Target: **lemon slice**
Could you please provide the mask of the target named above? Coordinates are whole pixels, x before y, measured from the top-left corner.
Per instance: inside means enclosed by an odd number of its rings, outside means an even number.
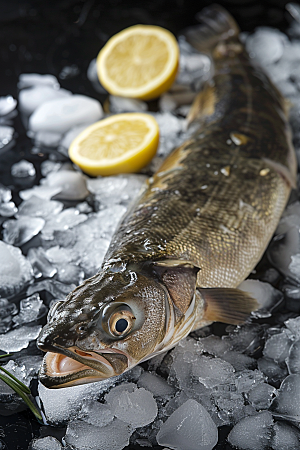
[[[112,37],[101,50],[97,58],[97,70],[100,81],[110,94],[121,96],[136,98],[147,100],[157,97],[170,88],[174,81],[177,73],[179,62],[179,48],[176,40],[173,34],[167,30],[158,26],[140,25],[135,25],[124,30]]]
[[[136,172],[149,163],[156,153],[159,141],[159,128],[157,122],[151,115],[142,113],[127,113],[123,114],[117,114],[102,120],[88,127],[84,130],[74,139],[69,148],[69,155],[71,160],[85,172],[91,175],[96,176],[100,175],[104,176],[117,174],[127,172]]]

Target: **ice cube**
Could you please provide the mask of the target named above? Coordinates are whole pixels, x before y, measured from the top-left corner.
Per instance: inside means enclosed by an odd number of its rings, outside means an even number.
[[[34,139],[34,143],[38,148],[42,146],[51,147],[57,147],[60,142],[62,138],[62,133],[60,133],[49,131],[43,131],[43,130],[36,133],[34,133],[30,132],[29,137],[33,138]]]
[[[16,303],[9,303],[7,299],[3,298],[0,298],[0,333],[5,333],[11,329],[12,323],[13,315],[17,314],[18,310],[15,304]]]
[[[193,399],[189,399],[174,412],[172,414],[161,427],[157,435],[157,441],[160,445],[164,445],[172,449],[185,450],[212,450],[217,443],[218,439],[218,431],[216,426],[208,413],[202,405]]]
[[[29,450],[62,450],[62,446],[61,444],[55,437],[51,436],[48,436],[39,438],[33,440],[30,444]]]
[[[292,334],[293,338],[296,340],[300,339],[300,318],[299,316],[295,318],[285,321],[285,324],[288,329]]]
[[[0,116],[3,116],[8,114],[14,110],[16,108],[17,102],[12,96],[9,95],[5,97],[0,97]]]
[[[48,74],[43,75],[34,73],[28,73],[24,74],[21,74],[19,77],[18,88],[21,89],[34,86],[37,85],[48,86],[52,86],[52,87],[57,89],[59,88],[59,84],[57,79],[55,76]]]
[[[64,136],[60,144],[65,150],[68,150],[72,142],[81,132],[87,128],[92,122],[90,123],[86,123],[83,125],[79,125],[75,127],[72,127]]]
[[[161,396],[159,397],[169,396],[175,393],[175,389],[167,383],[167,381],[162,378],[154,373],[150,373],[145,371],[141,376],[138,381],[138,387],[141,387],[149,391],[155,396]]]
[[[17,217],[24,216],[40,217],[44,218],[55,215],[62,211],[63,207],[63,203],[57,201],[44,199],[44,200],[34,195],[27,200],[23,201],[19,207],[19,211],[18,212]]]
[[[0,241],[0,296],[6,297],[17,294],[19,292],[30,282],[33,276],[32,268],[30,264],[22,254],[19,249]]]
[[[276,308],[283,300],[283,294],[279,291],[269,284],[258,280],[244,280],[237,288],[249,293],[251,296],[257,300],[258,304],[258,310],[252,313],[256,317],[264,318],[266,317],[270,317],[272,310]]]
[[[11,168],[11,173],[13,177],[20,178],[32,177],[36,175],[36,171],[33,164],[31,162],[24,160],[22,160],[17,163],[13,164]]]
[[[66,434],[64,438],[65,442],[70,445],[75,449],[82,450],[121,450],[129,444],[129,439],[132,432],[131,428],[123,422],[115,418],[115,420],[102,428],[93,426],[82,421],[73,421],[69,423]]]
[[[20,305],[20,310],[18,315],[13,318],[13,322],[18,326],[27,324],[36,320],[46,315],[47,309],[43,304],[43,302],[40,298],[38,294],[35,294],[25,299],[21,300]]]
[[[261,27],[256,29],[254,33],[248,36],[246,43],[246,48],[249,53],[250,57],[253,58],[263,66],[265,66],[276,62],[280,59],[283,54],[285,45],[288,41],[287,36],[278,30],[266,27]]]
[[[88,401],[83,404],[79,414],[78,413],[78,418],[92,425],[100,427],[106,426],[109,423],[114,419],[114,416],[107,405],[96,401]]]
[[[11,190],[7,187],[0,184],[0,203],[5,203],[9,202],[12,198]]]
[[[68,264],[66,265],[57,265],[57,280],[65,284],[70,283],[77,285],[81,284],[85,276],[85,272],[79,267],[74,264]]]
[[[148,108],[147,104],[143,101],[135,99],[110,95],[109,98],[109,102],[110,106],[109,109],[111,113],[137,112],[144,112],[148,110]]]
[[[82,200],[88,196],[89,192],[86,186],[86,179],[81,173],[69,170],[60,170],[56,172],[50,172],[47,176],[43,181],[43,186],[56,187],[60,187],[60,192],[56,195],[55,199],[74,200]]]
[[[283,365],[279,365],[273,361],[265,358],[260,358],[258,361],[258,366],[259,370],[263,372],[263,374],[267,376],[270,382],[277,383],[275,382],[281,381],[286,377],[288,373],[287,368]]]
[[[276,391],[276,389],[272,386],[266,383],[262,383],[255,386],[249,391],[248,395],[248,399],[249,401],[257,410],[268,409],[271,403],[273,398]]]
[[[288,375],[282,383],[276,397],[273,401],[271,405],[270,410],[273,414],[278,416],[299,422],[300,420],[300,374],[293,374],[292,375]]]
[[[280,333],[272,336],[267,340],[264,348],[263,353],[266,358],[273,359],[275,362],[280,363],[284,361],[288,357],[290,348],[292,343],[289,335],[284,328]]]
[[[30,341],[35,340],[39,334],[42,327],[40,326],[34,326],[30,327],[24,326],[13,330],[8,332],[8,333],[0,335],[0,349],[8,353],[13,352],[17,352],[23,349],[28,347]]]
[[[16,220],[8,220],[3,223],[4,232],[3,230],[3,239],[6,243],[15,245],[16,246],[21,246],[25,243],[29,241],[41,231],[44,226],[45,222],[43,218],[37,218],[26,216],[22,216]]]
[[[274,424],[273,431],[274,434],[272,440],[271,444],[272,446],[272,450],[298,450],[300,446],[300,431],[295,427],[283,421],[279,421]]]
[[[157,406],[152,394],[144,388],[139,388],[130,393],[128,390],[124,390],[117,396],[112,397],[108,395],[106,396],[106,400],[113,414],[119,419],[129,424],[134,428],[141,427],[153,422],[157,414]]]
[[[27,257],[31,264],[35,278],[45,277],[46,278],[52,278],[56,274],[57,270],[49,261],[46,254],[44,249],[41,246],[36,248],[30,248],[28,252]]]
[[[53,238],[53,233],[57,230],[65,230],[73,227],[87,220],[87,215],[83,214],[80,214],[78,210],[74,208],[69,208],[64,210],[58,214],[50,218],[47,221],[42,231],[42,234],[44,238],[49,240]]]
[[[272,434],[273,421],[272,414],[267,411],[255,415],[244,418],[234,426],[228,436],[228,440],[231,445],[240,449],[247,450],[265,450],[269,448]]]
[[[4,147],[13,142],[14,128],[13,128],[10,126],[0,125],[0,149],[4,148]]]
[[[288,2],[285,7],[294,19],[299,23],[300,23],[300,8],[299,4],[292,2]]]
[[[80,256],[76,250],[72,248],[62,248],[58,246],[53,246],[55,247],[52,247],[46,251],[47,258],[54,264],[65,264],[69,263],[73,261],[78,261],[80,257]]]
[[[54,298],[63,298],[73,290],[75,289],[76,285],[74,284],[65,284],[55,280],[44,280],[30,286],[27,290],[27,295],[32,295],[33,293],[40,292],[44,290],[45,290],[51,294]]]
[[[97,100],[81,95],[73,95],[66,98],[52,100],[44,103],[38,108],[34,112],[30,117],[29,122],[29,128],[33,131],[47,131],[61,133],[65,133],[71,128],[78,125],[94,122],[100,119],[103,115],[101,104]]]
[[[56,172],[61,169],[62,163],[60,162],[50,160],[46,160],[41,163],[41,172],[43,177],[45,177],[51,172]]]
[[[47,101],[56,99],[69,97],[72,93],[64,89],[58,89],[53,87],[49,85],[36,85],[26,89],[21,90],[19,96],[19,100],[20,110],[24,112],[29,115],[33,113],[37,108]]]
[[[233,366],[225,361],[217,357],[213,358],[201,355],[193,363],[192,372],[195,377],[203,384],[208,388],[214,387],[214,386],[228,382],[231,378],[234,370]]]
[[[49,200],[60,192],[61,188],[56,186],[55,187],[41,186],[34,186],[33,188],[25,190],[19,192],[20,197],[24,200],[28,200],[29,199],[33,196],[35,196],[41,199],[45,200]]]
[[[290,348],[289,354],[286,362],[290,374],[300,374],[300,340],[298,340],[292,344]]]
[[[0,204],[0,216],[5,217],[11,217],[15,215],[17,213],[18,209],[15,204],[14,202],[6,202],[8,203],[4,203]]]
[[[88,67],[87,74],[88,79],[89,79],[93,86],[96,91],[102,94],[106,94],[107,92],[105,88],[100,84],[99,79],[97,73],[97,69],[96,58],[90,62],[90,63]]]

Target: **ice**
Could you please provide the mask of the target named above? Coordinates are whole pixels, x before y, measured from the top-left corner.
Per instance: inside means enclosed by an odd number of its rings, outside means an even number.
[[[276,389],[272,386],[266,383],[262,383],[255,386],[249,391],[248,395],[248,399],[249,401],[257,410],[268,409],[271,403],[276,391]]]
[[[279,365],[273,361],[265,358],[260,358],[258,361],[258,366],[259,370],[263,372],[263,374],[267,376],[269,381],[270,382],[275,383],[279,381],[281,381],[287,376],[288,372],[286,367],[282,365]]]
[[[300,374],[300,341],[298,340],[294,342],[290,348],[289,354],[286,362],[290,374]]]
[[[9,303],[7,299],[3,298],[0,298],[0,333],[5,333],[11,329],[12,323],[13,315],[17,314],[18,310],[15,304],[16,303]]]
[[[246,41],[246,48],[251,58],[254,58],[263,66],[277,62],[280,59],[284,52],[284,48],[288,41],[287,36],[279,31],[279,30],[266,27],[261,27],[256,30],[254,34],[249,35]]]
[[[90,63],[88,67],[87,74],[88,79],[89,79],[93,86],[96,91],[102,94],[106,94],[107,92],[104,87],[100,84],[97,72],[96,58],[90,62]]]
[[[233,366],[225,361],[219,358],[213,358],[201,355],[193,363],[192,372],[195,377],[203,384],[208,388],[214,387],[216,385],[225,383],[230,381],[234,372]]]
[[[38,108],[34,112],[30,117],[29,122],[29,127],[33,132],[44,131],[62,133],[66,132],[71,128],[78,125],[91,123],[100,119],[103,115],[102,107],[97,100],[81,95],[73,95],[67,98],[52,100],[44,103]]]
[[[48,260],[54,264],[66,264],[73,261],[78,261],[80,258],[80,256],[76,250],[72,248],[62,248],[58,246],[54,246],[47,250],[46,253]]]
[[[286,308],[290,311],[300,312],[300,287],[296,286],[292,284],[285,284],[282,286],[282,290],[284,294],[286,303]]]
[[[4,148],[6,146],[13,141],[14,132],[14,128],[10,126],[2,125],[0,125],[0,149]]]
[[[174,412],[172,414],[161,427],[157,435],[157,441],[160,445],[164,445],[172,449],[185,450],[212,450],[217,443],[218,439],[218,431],[216,426],[208,413],[202,405],[193,399],[189,399]]]
[[[131,428],[123,422],[117,419],[114,420],[114,421],[104,427],[101,428],[93,426],[81,421],[74,421],[69,423],[66,434],[64,439],[66,443],[72,446],[72,448],[79,450],[121,450],[129,444],[129,439],[132,432]]]
[[[169,396],[175,393],[175,389],[166,382],[163,378],[153,373],[148,372],[144,371],[138,381],[138,387],[141,387],[151,392],[154,396],[158,396],[162,397]]]
[[[122,204],[126,205],[134,199],[139,193],[147,178],[145,175],[131,175],[122,175],[105,177],[91,178],[87,178],[87,187],[89,191],[95,195],[96,202],[99,204],[98,209],[106,208],[114,204]]]
[[[91,124],[92,123],[85,123],[84,125],[80,125],[72,128],[65,134],[60,144],[65,150],[68,150],[72,142],[81,132],[87,128],[87,126]]]
[[[44,280],[30,286],[27,290],[27,295],[31,295],[37,292],[40,292],[44,290],[48,292],[55,298],[63,298],[73,290],[75,289],[76,285],[74,284],[65,284],[55,280]]]
[[[53,88],[57,89],[59,88],[59,84],[57,78],[54,76],[49,74],[43,75],[34,73],[31,73],[27,74],[21,74],[19,77],[18,88],[21,89],[34,86],[37,85],[46,86],[50,86]]]
[[[11,331],[10,331],[5,334],[0,335],[0,349],[8,353],[13,352],[17,352],[23,349],[28,347],[30,341],[35,340],[39,334],[42,327],[40,326],[34,326],[30,327],[24,326]]]
[[[160,142],[157,154],[163,157],[167,156],[175,147],[180,145],[186,138],[184,133],[186,126],[186,121],[177,117],[169,112],[163,113],[152,113],[158,123],[160,131]]]
[[[78,416],[78,418],[92,425],[100,427],[106,426],[109,423],[115,418],[111,411],[107,405],[99,402],[92,401],[88,401],[83,404]]]
[[[32,239],[35,236],[42,230],[45,224],[45,220],[41,218],[37,218],[26,216],[22,216],[16,220],[8,220],[3,223],[4,230],[3,233],[3,239],[6,243],[15,245],[16,246],[21,246]]]
[[[63,80],[72,78],[77,76],[80,72],[79,67],[75,64],[71,64],[73,65],[68,65],[64,67],[63,68],[60,73],[59,76],[59,78]]]
[[[39,438],[33,440],[30,444],[29,450],[62,450],[62,446],[61,444],[55,437],[51,436],[48,436]]]
[[[46,315],[47,309],[43,302],[40,298],[38,294],[35,294],[25,299],[21,300],[20,305],[20,309],[19,314],[14,317],[13,321],[17,326],[24,325],[37,320]]]
[[[300,421],[300,374],[293,374],[287,376],[282,383],[276,397],[273,401],[271,405],[270,410],[273,414],[291,420]]]
[[[77,225],[87,220],[87,215],[83,214],[80,214],[78,210],[74,208],[69,208],[64,210],[58,214],[50,218],[47,221],[42,231],[42,234],[45,239],[53,239],[53,233],[57,230],[65,230],[69,228],[72,228]]]
[[[272,413],[265,411],[253,416],[246,417],[234,426],[228,436],[228,440],[231,445],[240,449],[247,450],[266,450],[270,447],[270,443],[272,432],[273,422]]]
[[[41,173],[43,177],[45,177],[51,172],[56,172],[61,169],[62,163],[60,162],[50,160],[46,160],[41,163]]]
[[[173,112],[177,108],[184,105],[189,106],[186,111],[188,112],[190,108],[191,104],[196,97],[197,93],[190,90],[184,89],[181,91],[175,91],[171,90],[167,93],[161,96],[159,100],[159,107],[162,112]]]
[[[0,205],[0,216],[5,217],[11,217],[15,215],[17,213],[18,209],[15,204],[14,202],[9,202],[1,204]]]
[[[5,203],[9,202],[12,198],[11,190],[7,187],[0,184],[0,203]]]
[[[29,199],[33,196],[35,196],[43,200],[49,200],[60,192],[61,188],[59,187],[52,187],[44,186],[40,185],[42,186],[34,186],[33,188],[25,190],[19,192],[20,197],[24,200],[28,200]]]
[[[147,104],[143,101],[135,99],[129,98],[110,95],[109,98],[109,103],[110,107],[109,108],[110,112],[116,114],[116,113],[135,112],[144,112],[148,110],[148,108]]]
[[[46,278],[52,278],[56,274],[57,270],[50,262],[48,259],[44,249],[41,246],[36,248],[30,248],[28,252],[27,257],[31,264],[35,278],[45,277]]]
[[[267,340],[263,351],[264,357],[271,359],[278,363],[285,361],[289,354],[289,350],[292,343],[290,338],[290,334],[284,328],[280,333],[272,336]]]
[[[72,93],[64,89],[58,89],[53,87],[49,85],[36,85],[26,89],[21,90],[19,96],[19,100],[20,110],[24,112],[29,115],[33,113],[36,109],[44,103],[51,100],[64,98],[69,97]]]
[[[16,108],[17,102],[12,96],[9,95],[5,97],[0,97],[0,116],[3,116],[8,114],[14,110]]]
[[[23,201],[19,207],[17,217],[24,216],[39,217],[46,218],[49,216],[53,216],[61,212],[63,208],[63,203],[56,201],[52,200],[44,199],[43,200],[35,195],[33,195],[27,200]]]
[[[199,90],[201,86],[210,76],[211,60],[207,55],[199,53],[189,44],[187,42],[184,37],[180,36],[179,38],[180,56],[179,72],[176,79],[176,83],[181,84],[190,85],[194,85],[195,90]]]
[[[35,134],[31,132],[27,134],[31,137],[34,138],[34,144],[39,148],[40,146],[55,147],[59,144],[62,138],[62,134],[60,133],[53,132],[47,131],[39,131]]]
[[[36,171],[33,164],[31,162],[24,160],[22,160],[17,163],[13,164],[11,168],[11,173],[13,177],[19,178],[32,177],[36,175]]]
[[[89,194],[86,185],[86,179],[81,173],[69,170],[60,170],[56,172],[50,172],[47,176],[43,181],[43,186],[55,187],[59,187],[60,191],[55,197],[56,199],[73,200],[82,200],[86,198]]]
[[[31,265],[22,254],[20,249],[19,249],[0,241],[0,296],[6,297],[17,294],[19,292],[30,282],[33,276]]]
[[[134,428],[141,427],[153,422],[157,414],[157,406],[152,394],[152,393],[143,388],[136,389],[132,392],[125,390],[118,391],[118,395],[113,395],[114,388],[111,393],[106,396],[106,400],[113,414],[119,419],[129,424]]]
[[[272,450],[298,450],[300,446],[300,430],[295,427],[287,423],[279,421],[274,424],[273,431],[274,434],[272,440]]]
[[[300,316],[296,317],[296,318],[285,321],[285,324],[289,331],[292,333],[293,339],[297,340],[300,339]]]
[[[237,288],[249,293],[251,296],[257,300],[259,309],[252,314],[256,317],[263,318],[270,317],[272,310],[278,306],[283,300],[283,294],[268,283],[263,282],[258,280],[246,280],[240,284]]]

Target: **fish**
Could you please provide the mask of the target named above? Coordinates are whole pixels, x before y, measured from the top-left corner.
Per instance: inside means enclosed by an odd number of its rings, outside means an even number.
[[[216,321],[237,325],[243,323],[259,305],[250,293],[242,291],[238,287],[260,260],[275,230],[296,181],[296,161],[288,121],[288,108],[285,100],[261,69],[253,64],[239,38],[239,28],[232,16],[219,5],[210,5],[200,13],[201,24],[185,30],[186,39],[198,50],[209,55],[213,66],[212,76],[202,87],[191,108],[188,118],[192,132],[187,140],[169,155],[158,170],[147,182],[138,199],[125,216],[114,236],[99,272],[85,281],[67,296],[66,300],[57,302],[50,311],[48,322],[39,335],[37,346],[46,353],[39,375],[40,381],[48,388],[62,388],[102,380],[120,375],[136,365],[172,348],[191,332]]]

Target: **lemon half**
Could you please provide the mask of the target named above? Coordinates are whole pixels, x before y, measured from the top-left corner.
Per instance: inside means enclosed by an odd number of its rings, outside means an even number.
[[[69,158],[85,172],[91,175],[96,176],[100,175],[105,176],[128,172],[137,172],[149,163],[156,153],[159,141],[159,128],[157,122],[151,115],[143,113],[127,113],[123,114],[117,114],[102,120],[88,127],[77,136],[70,145],[69,152]]]
[[[173,34],[167,30],[158,26],[140,25],[135,25],[124,30],[113,36],[102,49],[97,58],[97,70],[100,81],[109,93],[116,95],[147,100],[157,97],[170,88],[174,81],[176,76],[179,64],[179,48],[176,40]]]

